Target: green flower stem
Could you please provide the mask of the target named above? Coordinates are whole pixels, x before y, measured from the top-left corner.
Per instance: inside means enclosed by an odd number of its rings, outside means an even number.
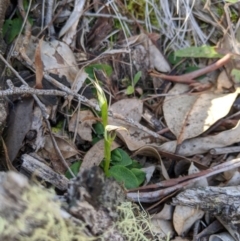
[[[109,140],[105,137],[104,140],[104,154],[105,158],[104,163],[104,172],[106,176],[107,174],[110,166],[111,156],[111,144]]]

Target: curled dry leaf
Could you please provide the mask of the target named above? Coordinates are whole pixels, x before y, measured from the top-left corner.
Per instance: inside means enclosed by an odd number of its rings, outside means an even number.
[[[195,222],[203,217],[204,213],[202,210],[184,206],[176,206],[174,211],[173,220],[173,224],[176,231],[180,236],[185,234],[191,227]]]
[[[151,146],[146,146],[139,148],[133,155],[133,156],[138,155],[149,156],[154,157],[159,160],[159,161],[161,165],[161,169],[163,177],[167,180],[171,179],[170,178],[166,169],[163,162],[162,161],[161,157],[158,152],[157,149]]]
[[[240,122],[238,122],[237,126],[232,129],[225,131],[213,136],[202,137],[196,138],[189,140],[184,141],[180,147],[178,151],[178,154],[184,156],[192,156],[192,155],[205,153],[210,150],[210,149],[219,147],[223,147],[234,144],[235,143],[240,142]],[[175,150],[177,145],[177,141],[170,141],[165,143],[159,147],[156,147],[160,150],[168,152],[175,152]]]
[[[82,168],[90,168],[94,166],[99,166],[99,165],[102,161],[104,158],[104,140],[101,140],[96,143],[96,144],[91,147],[89,151],[85,154],[81,167]],[[113,141],[111,146],[111,150],[113,150],[119,147],[119,143],[118,145],[115,141]]]
[[[75,132],[76,130],[79,136],[80,136],[82,140],[89,141],[89,142],[92,141],[92,126],[95,122],[96,124],[96,119],[92,112],[89,110],[82,110],[84,111],[75,112],[75,113],[70,120],[69,125],[69,131],[71,132]]]
[[[219,94],[211,92],[210,91],[201,93],[180,95],[188,90],[188,86],[181,84],[176,84],[168,94],[173,94],[176,96],[170,96],[166,97],[164,103],[163,108],[165,120],[169,129],[174,133],[177,139],[177,143],[181,144],[184,140],[195,137],[201,134],[209,128],[213,124],[218,120],[228,114],[228,113],[238,94],[238,90],[233,93],[225,94]]]

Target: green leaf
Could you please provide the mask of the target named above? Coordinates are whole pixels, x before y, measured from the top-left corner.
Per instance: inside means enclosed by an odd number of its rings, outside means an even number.
[[[97,122],[97,123],[93,125],[93,128],[96,134],[99,135],[103,135],[104,133],[104,127],[102,123],[101,122]]]
[[[111,154],[111,164],[114,165],[128,166],[132,164],[132,160],[128,154],[123,150],[119,148],[118,148],[114,150],[113,150]]]
[[[111,167],[108,172],[108,175],[114,177],[119,183],[123,183],[125,187],[125,188],[130,189],[136,188],[139,186],[138,181],[138,180],[131,170],[130,170],[123,166],[116,165],[116,166]]]
[[[108,75],[106,76],[111,76],[113,71],[111,66],[106,64],[92,64],[90,65],[85,67],[85,71],[89,76],[92,79],[96,78],[94,76],[94,69],[101,70],[102,70]]]
[[[77,175],[79,171],[82,161],[78,161],[74,163],[70,166],[70,168],[75,175]],[[65,176],[69,179],[73,178],[70,172],[67,170],[65,174]]]
[[[236,69],[232,69],[231,74],[231,75],[236,83],[240,83],[240,70]]]
[[[62,120],[58,122],[56,126],[51,128],[52,132],[56,134],[58,134],[62,132],[63,131],[64,121]]]
[[[136,168],[140,169],[141,168],[143,167],[140,163],[135,160],[132,160],[132,164],[128,166],[129,169]]]
[[[122,160],[122,156],[120,152],[120,149],[118,148],[114,150],[111,152],[111,159],[113,164],[113,162],[117,163],[121,161]]]
[[[135,86],[140,79],[142,74],[142,73],[143,72],[139,71],[135,74],[133,81],[134,85]]]
[[[175,56],[181,57],[185,57],[202,58],[220,58],[224,56],[220,54],[215,50],[215,47],[207,46],[208,45],[204,45],[200,47],[190,47],[183,49],[175,51]]]
[[[177,57],[173,52],[171,52],[168,57],[168,60],[171,65],[175,65],[179,63],[182,59],[181,57]]]
[[[135,168],[131,169],[131,170],[136,177],[138,181],[138,186],[140,186],[144,181],[146,177],[145,171],[144,173],[142,170]]]
[[[5,38],[8,44],[9,44],[16,38],[19,33],[21,29],[22,23],[23,23],[22,19],[18,18],[16,18],[11,20],[9,19],[4,22],[3,29],[3,35]]]
[[[131,86],[128,86],[126,90],[126,94],[129,95],[134,93],[134,87],[130,85]]]

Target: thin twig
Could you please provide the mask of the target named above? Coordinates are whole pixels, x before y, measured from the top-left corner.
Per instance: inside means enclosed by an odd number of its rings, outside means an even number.
[[[47,124],[47,126],[50,131],[49,130],[50,137],[52,141],[54,148],[58,154],[59,157],[62,162],[67,169],[70,173],[73,176],[71,177],[76,177],[72,170],[70,168],[62,154],[53,135],[51,131],[51,126],[48,120],[46,118],[45,120]]]
[[[228,171],[232,169],[240,167],[240,158],[238,158],[221,164],[200,172],[192,174],[188,176],[174,179],[167,180],[160,183],[149,185],[138,189],[148,188],[151,189],[155,187],[156,188],[167,186],[167,187],[160,190],[155,191],[137,192],[130,192],[127,194],[128,198],[132,199],[132,200],[137,202],[138,201],[143,202],[150,203],[158,201],[164,197],[176,191],[178,191],[184,188],[185,188],[191,184],[202,179],[202,178],[206,178],[217,174],[223,172]]]
[[[150,75],[158,77],[175,82],[182,83],[191,84],[196,82],[194,79],[201,76],[211,72],[217,69],[218,69],[230,61],[233,55],[232,53],[229,53],[224,56],[224,57],[220,59],[216,62],[199,70],[194,71],[190,73],[178,76],[173,75],[169,75],[157,73],[150,73]]]
[[[68,96],[65,92],[53,89],[52,90],[40,89],[35,89],[28,86],[23,85],[20,87],[14,87],[10,79],[8,79],[7,82],[8,86],[9,84],[9,89],[4,90],[0,90],[0,96],[10,96],[14,95],[25,94],[45,96],[60,96],[65,98]]]

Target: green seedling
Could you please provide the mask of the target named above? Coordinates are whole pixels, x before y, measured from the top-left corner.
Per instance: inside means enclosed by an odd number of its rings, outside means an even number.
[[[106,97],[102,89],[97,81],[93,82],[96,89],[98,98],[99,105],[101,112],[102,123],[104,131],[104,154],[103,167],[105,175],[114,177],[118,182],[124,183],[124,186],[128,189],[135,188],[142,184],[145,179],[145,173],[139,169],[133,161],[126,152],[121,149],[117,149],[111,152],[111,147],[113,142],[116,137],[116,130],[126,130],[125,128],[116,126],[108,125],[108,105]],[[97,129],[98,134],[102,134],[102,129],[99,125]],[[110,166],[111,163],[111,168]]]
[[[130,95],[134,93],[134,89],[136,84],[137,84],[140,79],[142,74],[141,71],[139,71],[135,74],[132,84],[127,87],[126,92],[127,95]]]
[[[104,171],[105,175],[107,175],[109,169],[111,157],[111,145],[113,141],[115,138],[115,133],[107,130],[108,120],[108,105],[106,97],[103,90],[102,89],[97,81],[93,82],[93,83],[96,89],[98,98],[99,105],[101,112],[102,123],[104,128]]]

